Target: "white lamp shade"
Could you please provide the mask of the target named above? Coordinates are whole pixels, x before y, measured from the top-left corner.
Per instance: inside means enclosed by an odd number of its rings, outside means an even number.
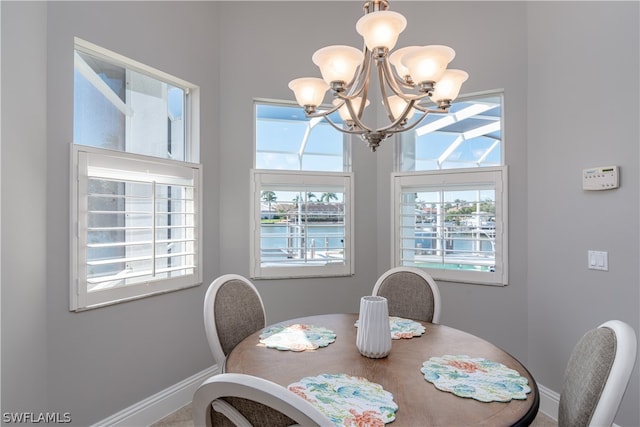
[[[416,83],[430,82],[437,82],[442,76],[449,62],[451,62],[455,56],[455,51],[449,47],[440,45],[429,45],[413,50],[402,57],[401,61],[409,70],[410,75]]]
[[[392,53],[389,57],[390,62],[395,68],[398,75],[403,78],[408,75],[410,75],[408,68],[402,64],[402,58],[408,53],[419,48],[419,46],[408,46],[410,47],[405,47],[397,50]]]
[[[344,105],[337,110],[342,120],[346,121],[348,120],[352,120],[352,118],[346,103],[346,100]],[[353,108],[356,113],[358,112],[362,101],[362,97],[356,97],[351,101]],[[336,106],[344,101],[339,98],[335,98],[332,102],[334,106]],[[370,104],[370,100],[366,100],[365,104],[365,108]]]
[[[312,57],[312,61],[319,67],[323,78],[328,83],[339,81],[349,83],[352,79],[358,66],[362,63],[364,56],[363,52],[353,47],[340,45],[335,45],[322,48],[315,52]]]
[[[430,97],[432,101],[436,102],[446,100],[450,101],[456,99],[460,91],[462,85],[468,78],[468,73],[464,71],[455,69],[450,69],[445,71],[441,79],[436,83],[434,91]]]
[[[398,119],[403,112],[406,107],[408,103],[403,99],[396,95],[394,95],[387,98],[391,112],[395,119]],[[416,109],[411,108],[405,118],[410,119],[414,114]]]
[[[289,82],[289,87],[294,93],[297,101],[300,106],[316,106],[321,105],[325,94],[329,86],[325,81],[319,78],[299,78]]]
[[[357,21],[356,28],[357,32],[363,36],[365,43],[369,50],[373,50],[380,47],[386,48],[390,50],[395,46],[399,35],[406,27],[407,22],[403,15],[396,12],[388,11],[377,11],[366,14]]]

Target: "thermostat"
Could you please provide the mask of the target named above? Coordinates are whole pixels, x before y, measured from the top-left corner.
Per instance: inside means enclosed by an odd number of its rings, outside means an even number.
[[[619,166],[607,166],[605,167],[598,167],[586,169],[583,169],[582,180],[582,185],[584,190],[607,190],[617,188],[619,187]]]

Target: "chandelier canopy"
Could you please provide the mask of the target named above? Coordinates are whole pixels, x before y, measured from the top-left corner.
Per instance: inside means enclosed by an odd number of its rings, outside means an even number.
[[[405,47],[392,52],[399,35],[407,27],[404,15],[388,10],[388,0],[371,0],[364,4],[365,15],[357,21],[356,30],[364,39],[363,51],[350,46],[338,45],[321,48],[313,54],[312,60],[320,69],[322,78],[309,77],[292,80],[288,87],[294,91],[297,103],[303,107],[308,118],[323,117],[334,127],[342,132],[359,135],[374,152],[383,140],[394,134],[414,129],[429,113],[447,113],[452,101],[458,96],[462,84],[469,77],[465,71],[446,68],[455,56],[455,51],[447,46],[437,45]],[[370,104],[369,96],[371,77],[376,69],[381,101],[390,122],[384,126],[377,128],[367,126],[362,119],[365,108]],[[326,110],[319,109],[329,88],[333,94],[333,107]],[[345,124],[341,126],[331,120],[329,116],[337,111]],[[422,100],[431,101],[436,107],[431,109],[426,105],[421,105]]]

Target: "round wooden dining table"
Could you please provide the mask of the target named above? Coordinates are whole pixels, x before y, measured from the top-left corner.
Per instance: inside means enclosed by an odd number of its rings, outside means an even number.
[[[354,325],[358,318],[358,314],[327,314],[299,318],[277,323],[283,325],[304,324],[327,328],[336,333],[335,342],[315,350],[292,351],[269,348],[259,343],[261,330],[249,336],[233,349],[226,360],[225,372],[249,374],[270,380],[285,387],[305,377],[327,374],[344,374],[361,377],[378,384],[391,393],[399,408],[396,413],[396,418],[389,426],[425,427],[430,426],[454,427],[459,426],[525,426],[530,424],[536,416],[539,405],[539,393],[536,383],[528,371],[516,358],[489,342],[466,332],[442,325],[420,322],[425,328],[425,334],[408,339],[393,339],[391,353],[386,358],[372,359],[361,355],[356,346],[357,329]],[[503,364],[527,378],[531,391],[526,398],[507,402],[483,402],[470,398],[459,397],[449,392],[442,391],[426,380],[420,370],[426,360],[444,355],[464,355],[486,359]]]

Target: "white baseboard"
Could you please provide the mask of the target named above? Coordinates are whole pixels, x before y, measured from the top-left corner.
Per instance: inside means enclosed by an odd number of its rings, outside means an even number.
[[[540,404],[539,411],[543,413],[551,418],[557,422],[558,417],[559,399],[560,395],[552,390],[538,383],[538,387],[540,396]]]
[[[180,382],[113,415],[93,425],[93,427],[132,426],[147,426],[152,424],[190,403],[196,390],[204,380],[218,373],[217,365],[213,365],[212,367],[198,373]]]
[[[543,413],[551,418],[557,422],[558,418],[559,402],[560,395],[552,390],[551,390],[540,384],[538,386],[540,397],[540,404],[539,411]],[[621,427],[614,423],[611,427]]]

